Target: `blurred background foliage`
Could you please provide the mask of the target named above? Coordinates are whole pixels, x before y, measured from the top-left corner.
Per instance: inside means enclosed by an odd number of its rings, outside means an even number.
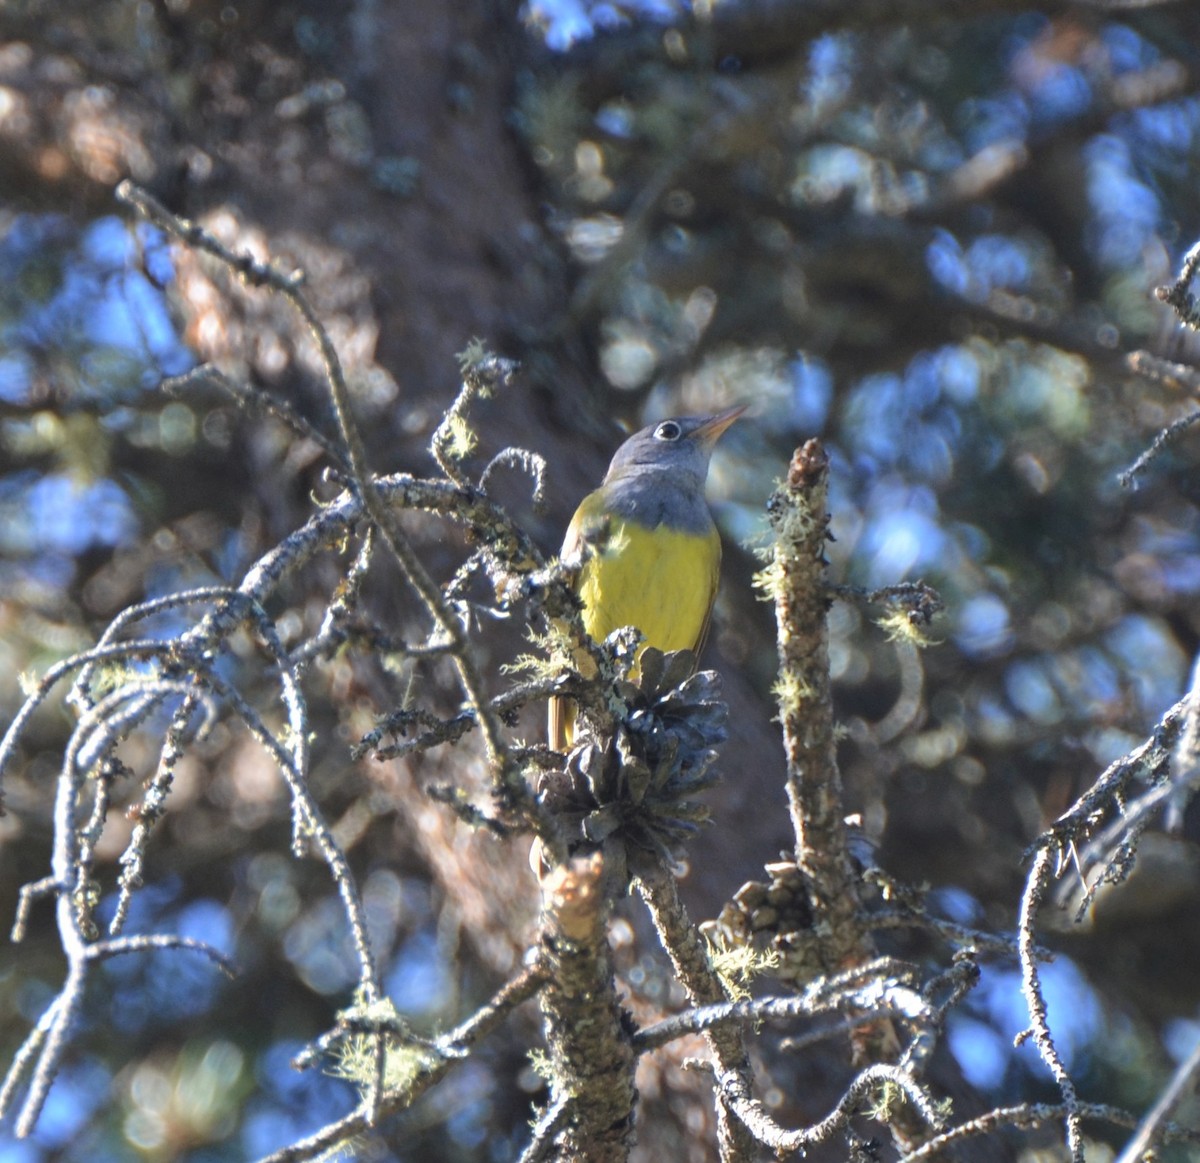
[[[1161,428],[1196,407],[1182,387],[1132,375],[1131,350],[1189,363],[1197,343],[1152,296],[1200,232],[1200,9],[1183,3],[1114,11],[1082,4],[991,3],[964,17],[912,0],[885,22],[874,4],[535,1],[516,15],[489,0],[360,1],[337,9],[298,0],[12,0],[0,13],[0,690],[5,722],[19,704],[18,678],[87,645],[128,602],[240,575],[308,512],[323,467],[317,447],[217,395],[165,396],[158,381],[208,358],[329,429],[314,352],[278,303],[115,213],[112,185],[130,175],[234,246],[299,266],[345,360],[377,469],[430,472],[426,441],[455,388],[453,356],[474,334],[524,363],[522,383],[480,417],[483,454],[515,441],[550,458],[551,511],[535,514],[520,478],[496,486],[552,553],[575,501],[597,480],[625,422],[749,401],[753,412],[721,442],[710,488],[729,546],[711,662],[724,672],[736,718],[712,828],[699,844],[686,888],[695,914],[708,917],[787,842],[779,752],[772,737],[770,616],[749,588],[764,501],[796,443],[819,434],[833,456],[834,580],[867,588],[920,577],[939,588],[947,608],[920,660],[849,601],[830,611],[847,796],[882,864],[957,920],[1011,930],[1027,844],[1183,693],[1200,634],[1200,444],[1184,436],[1127,489],[1117,479]],[[347,1109],[349,1088],[286,1061],[348,1001],[349,949],[334,894],[314,864],[289,858],[285,790],[255,747],[220,727],[182,767],[134,918],[216,943],[243,969],[232,986],[183,952],[106,963],[71,1062],[32,1141],[0,1140],[4,1159],[241,1159],[276,1148]],[[391,995],[417,1028],[447,1027],[491,989],[520,954],[535,900],[523,853],[470,835],[419,789],[440,779],[472,784],[460,753],[389,765],[350,763],[347,746],[411,694],[448,706],[453,689],[439,665],[344,657],[308,676],[320,702],[313,783],[358,871]],[[1200,1035],[1200,873],[1193,811],[1180,835],[1149,835],[1141,872],[1082,926],[1045,938],[1065,953],[1048,969],[1052,1021],[1084,1096],[1141,1110]],[[541,1085],[522,1049],[532,1017],[364,1149],[374,1159],[492,1160],[513,1155]],[[1013,965],[998,962],[949,1026],[944,1070],[977,1090],[956,1112],[1053,1093],[1044,1070],[1011,1040],[1026,1024]],[[54,775],[68,717],[42,712],[0,818],[0,914],[12,916],[17,886],[45,875]],[[8,1059],[61,975],[50,916],[41,911],[25,944],[0,950],[0,1052]],[[678,1073],[647,1080],[643,1152],[706,1159]],[[274,612],[286,640],[312,628],[344,562],[329,554]],[[622,919],[617,936],[635,1003],[654,1009],[669,995],[663,968]],[[421,638],[420,612],[390,576],[368,586],[377,618],[398,638]],[[836,1090],[810,1062],[774,1102],[811,1119]],[[442,577],[462,555],[456,536],[415,517],[410,526]],[[491,672],[520,645],[520,627],[497,626],[479,644]],[[115,814],[99,853],[114,866],[133,823]],[[252,690],[257,662],[250,645],[228,664]],[[896,951],[918,959],[940,952],[897,938]]]

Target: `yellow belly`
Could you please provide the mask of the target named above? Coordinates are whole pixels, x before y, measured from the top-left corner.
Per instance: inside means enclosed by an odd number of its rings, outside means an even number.
[[[700,650],[718,583],[721,553],[719,536],[715,528],[698,535],[659,527],[652,529],[622,519],[604,523],[603,535],[595,538],[580,570],[578,591],[584,605],[583,623],[591,638],[600,642],[619,627],[634,626],[643,634],[644,643],[666,652],[683,649]],[[550,699],[548,737],[551,748],[563,752],[573,744],[576,707],[569,699]],[[581,505],[567,539],[569,547],[578,528],[590,521],[589,502],[599,494],[594,494]],[[585,674],[586,660],[579,660]]]
[[[585,607],[583,621],[591,637],[600,642],[619,627],[632,625],[642,632],[646,643],[664,651],[699,648],[718,583],[721,544],[716,529],[700,535],[667,529],[664,525],[651,530],[630,521],[617,521],[611,526],[602,549],[587,558],[580,573],[579,593]]]

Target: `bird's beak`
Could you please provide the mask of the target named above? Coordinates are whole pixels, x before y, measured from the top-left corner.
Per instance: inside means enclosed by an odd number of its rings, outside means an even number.
[[[707,418],[692,434],[693,439],[698,439],[709,448],[713,446],[726,429],[730,427],[746,410],[748,405],[741,405]]]

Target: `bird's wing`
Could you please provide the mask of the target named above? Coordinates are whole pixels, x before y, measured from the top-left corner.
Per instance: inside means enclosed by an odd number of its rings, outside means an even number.
[[[566,561],[572,558],[578,557],[583,547],[583,536],[582,531],[586,518],[588,497],[584,500],[576,511],[568,527],[560,553],[560,560]]]
[[[700,656],[706,643],[711,625],[712,613],[719,584],[722,553],[719,533],[714,528],[712,536],[715,542],[715,553],[713,558],[709,582],[709,596],[707,604],[707,610],[693,652],[698,667]]]
[[[548,705],[547,743],[552,750],[566,752],[570,746],[575,716],[573,703],[564,698],[550,698]],[[574,515],[566,533],[559,560],[567,561],[579,557],[584,547],[583,529],[586,521],[586,507],[589,497],[585,499]]]

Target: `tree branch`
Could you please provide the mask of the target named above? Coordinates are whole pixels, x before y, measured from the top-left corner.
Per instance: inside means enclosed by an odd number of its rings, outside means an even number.
[[[636,1062],[623,1013],[617,999],[607,933],[610,906],[605,888],[605,867],[599,850],[588,856],[574,856],[542,876],[541,948],[548,979],[541,998],[550,1060],[551,1106],[541,1140],[554,1143],[559,1157],[587,1163],[619,1163],[627,1158],[633,1139],[634,1070]],[[560,1117],[549,1118],[566,1102]]]

